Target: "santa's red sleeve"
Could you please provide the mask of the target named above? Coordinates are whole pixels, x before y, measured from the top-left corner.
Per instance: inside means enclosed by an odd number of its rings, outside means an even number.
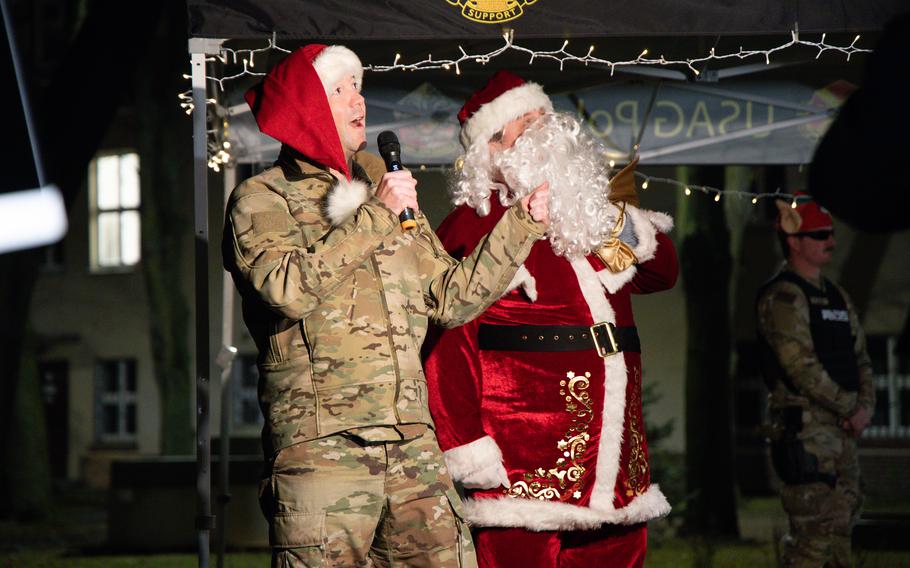
[[[670,238],[659,231],[656,235],[656,247],[653,258],[637,265],[637,270],[631,282],[631,292],[637,294],[644,294],[658,292],[670,289],[675,285],[678,274],[678,261],[675,248]]]

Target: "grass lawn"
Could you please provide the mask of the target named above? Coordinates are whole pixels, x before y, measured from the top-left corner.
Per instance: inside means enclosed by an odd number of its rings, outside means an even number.
[[[80,492],[72,492],[61,496],[57,510],[51,517],[41,522],[29,523],[0,522],[0,568],[194,568],[199,564],[194,553],[142,555],[132,554],[115,554],[105,549],[106,535],[105,495]],[[742,540],[730,542],[712,542],[701,539],[684,539],[673,536],[672,522],[660,521],[652,525],[649,535],[649,549],[645,568],[772,568],[776,566],[774,541],[787,522],[775,498],[740,500],[739,518]],[[864,568],[910,568],[910,551],[857,550],[855,554],[856,567]],[[225,560],[226,568],[263,568],[269,566],[269,554],[265,551],[229,552]],[[216,558],[213,554],[210,564],[216,566]]]
[[[725,542],[709,544],[695,541],[678,539],[670,539],[649,547],[645,568],[776,568],[776,553],[773,545],[768,542]],[[853,555],[856,568],[910,568],[910,551],[870,551],[856,550]]]
[[[194,568],[199,565],[195,554],[128,555],[84,555],[63,550],[51,550],[49,551],[34,551],[6,554],[0,554],[0,567],[5,568],[156,568]],[[263,568],[269,566],[269,555],[265,553],[232,553],[225,556],[225,568]],[[210,566],[216,566],[216,558],[211,557]]]

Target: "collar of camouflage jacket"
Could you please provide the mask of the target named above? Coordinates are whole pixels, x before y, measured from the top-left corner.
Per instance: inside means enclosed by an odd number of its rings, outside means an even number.
[[[379,179],[385,171],[385,165],[381,158],[363,150],[355,154],[351,169],[352,179],[337,178],[330,173],[327,167],[320,165],[289,146],[283,145],[275,165],[281,168],[286,179],[292,182],[297,182],[313,178],[317,178],[331,185],[326,198],[324,210],[332,225],[337,226],[346,220],[364,203],[369,200],[372,195],[371,187],[374,179]]]

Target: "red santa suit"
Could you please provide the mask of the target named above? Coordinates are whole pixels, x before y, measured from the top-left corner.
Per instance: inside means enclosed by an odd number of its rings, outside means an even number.
[[[642,363],[629,296],[666,290],[674,286],[678,271],[675,249],[665,233],[673,226],[669,215],[625,207],[637,242],[632,249],[639,263],[614,274],[594,254],[572,261],[555,254],[548,240],[537,241],[509,291],[477,319],[461,327],[443,331],[428,344],[426,366],[430,406],[452,478],[469,483],[473,475],[502,461],[511,487],[466,490],[466,519],[474,526],[480,566],[553,566],[557,556],[561,566],[642,566],[647,538],[644,522],[667,514],[671,508],[658,486],[651,483],[641,401]],[[489,215],[481,216],[465,204],[455,209],[437,230],[446,249],[456,258],[470,253],[506,211],[494,194]],[[624,339],[623,351],[602,358],[591,340],[589,327],[600,322],[612,324]],[[557,351],[565,346],[568,341],[575,350]]]

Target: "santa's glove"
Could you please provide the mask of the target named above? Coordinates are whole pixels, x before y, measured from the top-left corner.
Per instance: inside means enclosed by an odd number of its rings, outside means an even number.
[[[626,244],[633,249],[638,245],[638,239],[635,233],[634,225],[630,216],[624,213],[623,216],[623,224],[618,236],[619,240]]]
[[[465,488],[474,489],[492,489],[501,486],[509,488],[510,484],[507,473],[502,463],[494,463],[482,469],[471,473],[464,477],[461,481]]]

